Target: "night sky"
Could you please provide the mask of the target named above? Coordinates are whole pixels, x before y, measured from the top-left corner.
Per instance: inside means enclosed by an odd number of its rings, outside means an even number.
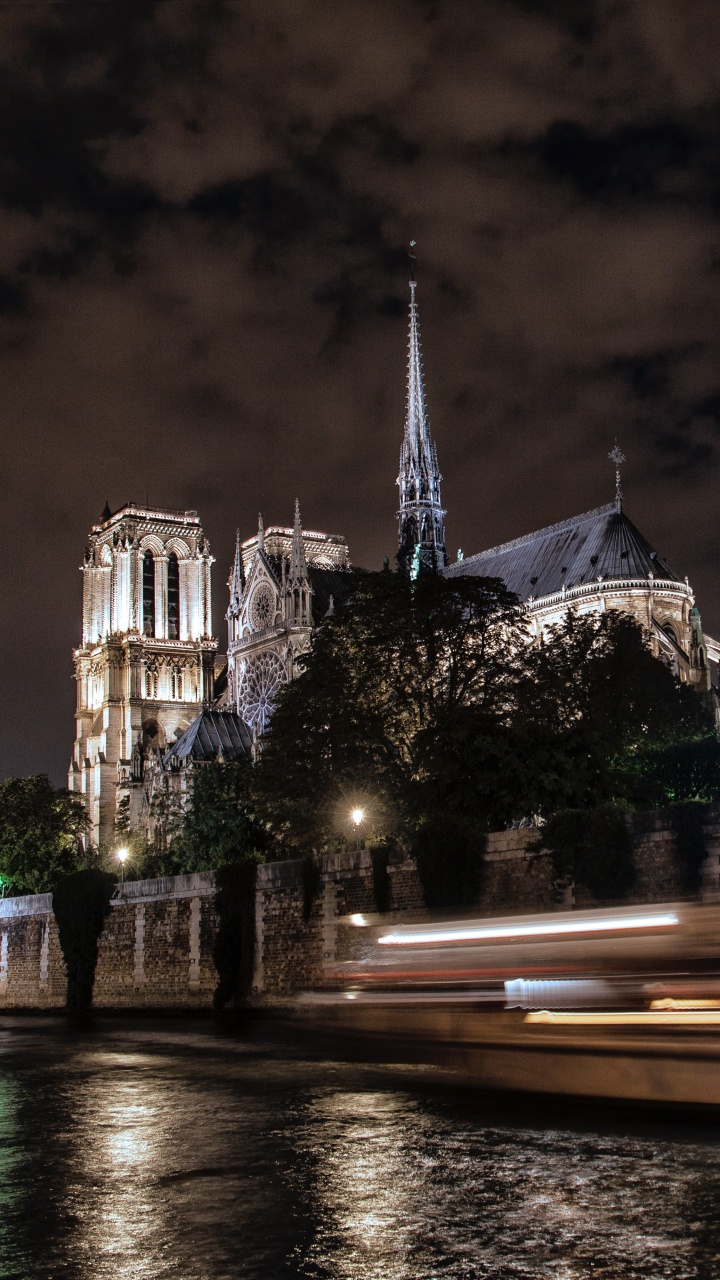
[[[63,782],[73,739],[72,647],[80,641],[81,561],[87,533],[108,499],[113,510],[127,500],[198,509],[213,550],[216,632],[225,648],[226,583],[236,525],[249,537],[262,510],[266,523],[290,523],[297,494],[306,527],[346,534],[354,563],[377,567],[396,551],[396,477],[403,422],[409,239],[418,240],[418,287],[429,409],[443,474],[449,551],[471,553],[611,500],[615,480],[607,454],[617,437],[628,458],[623,479],[627,512],[680,575],[688,574],[709,633],[720,634],[720,594],[717,581],[720,430],[720,8],[715,0],[322,0],[198,0],[37,4],[4,0],[0,14],[0,412],[2,419],[2,776],[43,770]]]

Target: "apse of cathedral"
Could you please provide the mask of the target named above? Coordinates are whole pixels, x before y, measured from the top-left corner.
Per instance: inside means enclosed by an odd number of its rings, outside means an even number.
[[[172,794],[183,804],[193,769],[208,762],[255,755],[281,687],[300,673],[312,630],[352,591],[356,576],[344,536],[303,530],[297,500],[292,527],[273,525],[242,541],[238,530],[234,563],[229,580],[227,664],[216,659],[217,642],[211,635],[210,550],[195,512],[176,513],[126,506],[113,514],[107,509],[91,534],[83,567],[83,642],[74,655],[78,690],[76,742],[69,787],[86,795],[95,843],[108,845],[120,808],[131,823],[156,836]],[[410,286],[406,412],[398,479],[398,571],[413,577],[428,572],[501,578],[525,606],[531,638],[550,637],[569,609],[582,614],[616,609],[632,614],[642,625],[653,649],[681,678],[702,693],[711,689],[711,668],[720,658],[720,645],[704,634],[690,583],[676,574],[625,514],[620,481],[622,455],[616,445],[610,455],[615,464],[615,496],[610,503],[495,547],[448,564],[439,465],[427,413],[414,271]]]

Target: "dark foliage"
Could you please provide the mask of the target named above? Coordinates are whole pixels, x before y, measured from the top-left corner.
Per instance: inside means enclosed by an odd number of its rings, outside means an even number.
[[[646,753],[670,749],[708,734],[708,713],[705,704],[691,689],[680,684],[668,667],[653,655],[637,622],[631,616],[611,611],[599,617],[579,617],[569,613],[551,641],[534,649],[513,728],[513,746],[522,775],[525,811],[547,815],[564,808],[590,808],[599,803],[622,799],[632,805],[638,804],[636,761]]]
[[[82,1015],[90,1012],[98,952],[98,945],[105,921],[111,910],[110,904],[116,881],[112,874],[95,869],[85,869],[64,877],[57,883],[52,895],[52,908],[58,928],[59,939],[67,973],[66,1007],[71,1014]]]
[[[232,863],[218,869],[215,876],[216,882],[215,905],[218,917],[218,925],[213,948],[213,958],[218,974],[218,982],[213,998],[213,1007],[219,1011],[229,1006],[234,1007],[246,1000],[251,991],[255,946],[255,888],[258,862],[246,860]]]
[[[348,811],[360,801],[368,816],[368,835],[375,840],[403,839],[416,853],[428,906],[464,905],[477,899],[482,879],[483,834],[515,821],[592,810],[574,849],[571,870],[598,897],[622,897],[632,881],[632,861],[616,806],[636,807],[652,792],[659,804],[691,795],[701,773],[709,790],[719,748],[709,725],[707,705],[651,653],[643,630],[631,616],[616,612],[580,617],[569,612],[550,638],[530,645],[514,602],[499,582],[472,578],[408,580],[386,572],[361,578],[356,592],[314,634],[304,673],[284,690],[270,728],[256,780],[258,805],[276,836],[300,849],[327,848],[348,834]],[[600,849],[602,840],[609,841],[607,858]]]
[[[542,829],[538,847],[551,851],[556,878],[561,884],[576,883],[584,885],[595,898],[601,901],[623,898],[632,887],[635,879],[632,839],[625,809],[609,802],[591,809],[559,811],[550,818]]]
[[[497,720],[508,711],[522,661],[508,662],[508,646],[522,630],[514,598],[494,579],[421,577],[414,585],[405,578],[385,572],[360,578],[355,594],[314,632],[302,675],[282,690],[257,773],[257,793],[262,810],[277,836],[300,847],[326,847],[346,832],[348,812],[361,796],[366,805],[369,834],[385,838],[414,829],[417,798],[413,789],[418,766],[419,734],[429,729],[437,718],[471,701]]]
[[[486,835],[459,822],[430,820],[424,823],[417,832],[413,848],[427,909],[441,909],[473,905],[480,897],[482,889]]]
[[[691,800],[673,805],[668,808],[670,823],[675,839],[675,858],[681,890],[692,895],[701,889],[703,865],[707,857],[708,849],[705,825],[708,815],[708,806],[701,802]]]
[[[176,869],[174,873],[216,869],[229,863],[249,859],[262,862],[270,845],[267,829],[256,813],[250,790],[251,780],[251,765],[244,761],[211,763],[195,770],[190,797],[180,840],[173,843],[165,855],[165,861],[171,861]]]
[[[70,873],[83,865],[87,857],[80,844],[80,837],[86,832],[87,820],[84,803],[65,789],[54,788],[46,774],[23,778],[11,778],[0,784],[0,874],[4,888],[14,894],[48,892],[61,877]]]
[[[614,771],[619,787],[638,808],[663,808],[673,804],[696,800],[708,803],[720,800],[720,740],[714,732],[705,732],[701,737],[659,746],[649,744],[617,762]]]

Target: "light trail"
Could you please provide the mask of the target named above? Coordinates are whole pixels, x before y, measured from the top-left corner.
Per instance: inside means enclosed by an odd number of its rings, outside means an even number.
[[[561,921],[554,925],[549,923],[537,924],[490,926],[471,926],[402,933],[390,933],[377,938],[380,945],[417,945],[447,942],[463,942],[583,934],[601,932],[634,930],[676,926],[679,922],[675,913],[657,913],[650,915],[593,920]]]
[[[608,1026],[612,1025],[623,1026],[670,1026],[675,1027],[720,1026],[720,1011],[701,1010],[696,1011],[684,1010],[645,1010],[606,1012],[582,1011],[533,1011],[526,1014],[524,1022],[530,1024],[576,1026],[581,1025]]]

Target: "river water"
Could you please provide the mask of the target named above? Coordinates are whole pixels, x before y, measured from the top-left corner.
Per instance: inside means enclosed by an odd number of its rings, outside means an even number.
[[[91,1032],[71,1032],[60,1019],[2,1018],[0,1027],[0,1278],[89,1280],[284,1280],[285,1276],[337,1280],[591,1280],[717,1280],[720,1276],[720,1127],[604,1114],[554,1115],[543,1102],[521,1109],[479,1098],[418,1066],[376,1066],[331,1060],[327,1054],[278,1040],[265,1027],[244,1038],[225,1037],[208,1022],[100,1022]]]

